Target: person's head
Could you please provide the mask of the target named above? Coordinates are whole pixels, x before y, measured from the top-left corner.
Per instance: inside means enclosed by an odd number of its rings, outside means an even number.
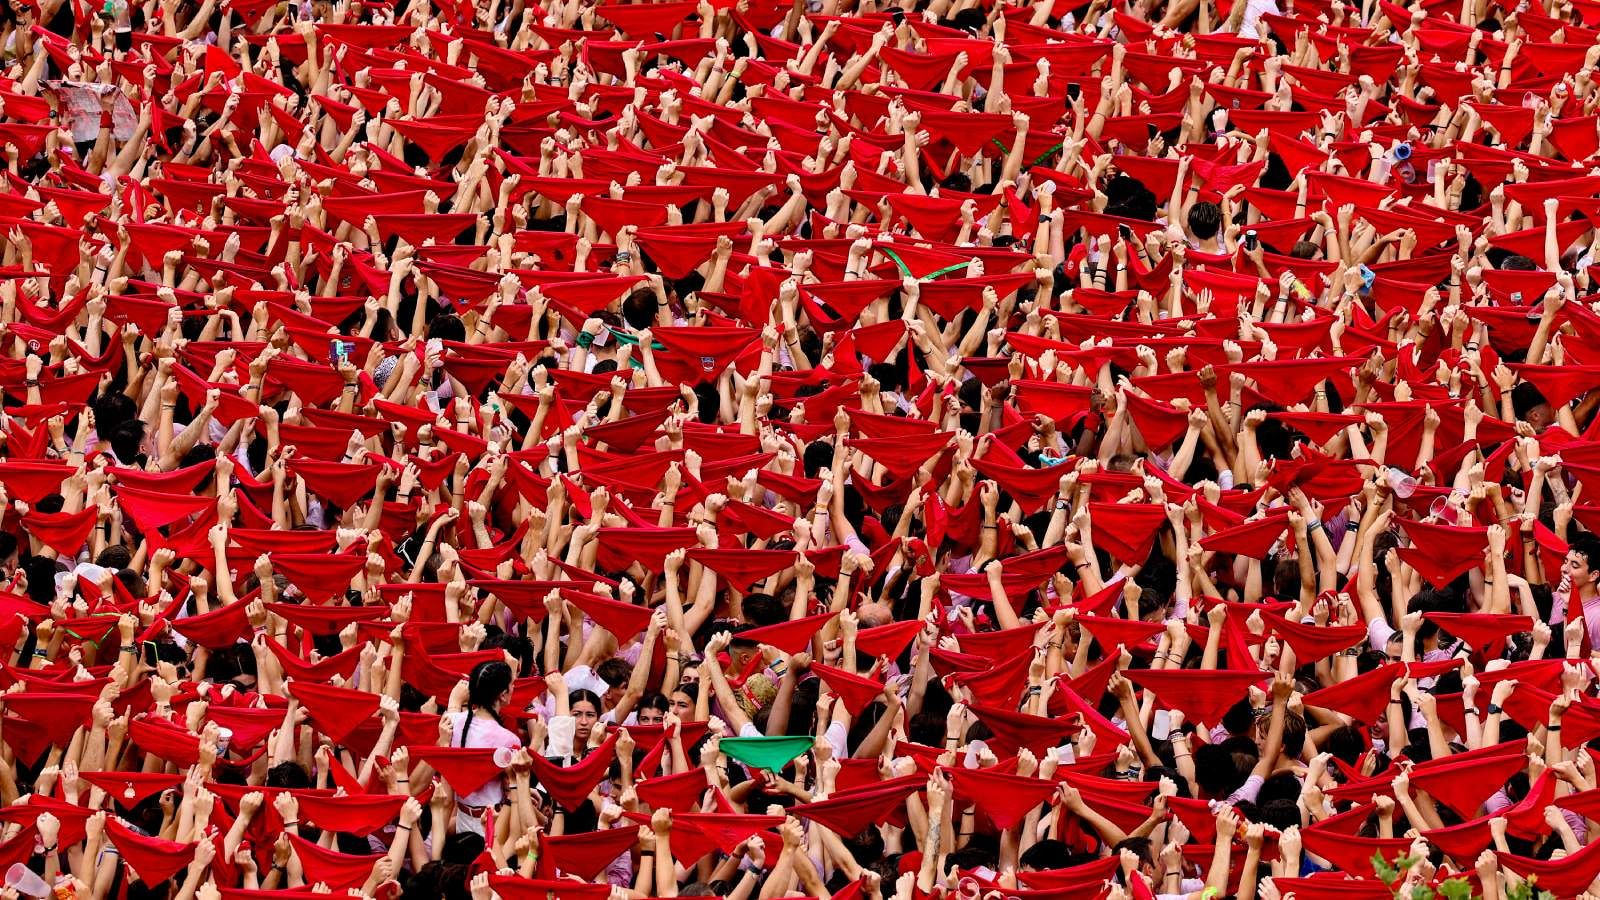
[[[145,427],[142,421],[135,419],[123,422],[116,426],[107,437],[112,452],[120,463],[127,465],[133,465],[140,456],[145,435]]]
[[[1241,785],[1242,781],[1234,755],[1231,750],[1221,744],[1204,744],[1194,749],[1193,754],[1197,785],[1205,797],[1213,799],[1225,798]]]
[[[622,315],[624,320],[631,329],[638,331],[650,328],[655,324],[659,304],[653,289],[642,289],[635,291],[626,298],[622,305]]]
[[[694,718],[696,704],[698,696],[698,684],[682,683],[668,695],[669,711],[683,721],[690,721]]]
[[[876,627],[889,624],[893,621],[893,611],[889,605],[881,601],[868,601],[862,603],[857,612],[860,626],[865,628]]]
[[[602,710],[602,699],[589,690],[580,689],[569,692],[569,710],[575,721],[575,745],[580,746],[586,745],[593,728],[598,721]]]
[[[667,713],[672,711],[672,705],[668,697],[658,692],[651,692],[644,695],[639,702],[636,713],[638,724],[642,726],[654,726],[663,724]]]
[[[756,627],[778,624],[788,619],[788,607],[770,594],[756,592],[743,597],[741,608],[745,622]]]
[[[1154,848],[1150,839],[1145,837],[1128,837],[1116,844],[1113,849],[1113,855],[1120,855],[1123,850],[1131,851],[1138,859],[1138,872],[1153,878],[1155,873],[1155,861]]]
[[[1208,240],[1214,238],[1219,232],[1222,222],[1221,208],[1215,203],[1203,201],[1193,205],[1188,212],[1187,223],[1190,234],[1198,240]]]
[[[633,667],[622,659],[612,658],[602,662],[594,671],[608,686],[601,699],[604,709],[611,709],[621,700],[632,677]]]
[[[1600,593],[1600,538],[1588,531],[1575,536],[1569,543],[1569,549],[1562,571],[1569,582],[1569,590],[1585,597],[1593,597]]]
[[[495,660],[480,663],[472,669],[468,679],[468,701],[471,710],[484,710],[496,716],[503,705],[509,701],[512,693],[513,674],[509,665],[502,661]]]
[[[1514,414],[1519,421],[1526,421],[1536,432],[1543,431],[1556,419],[1553,407],[1535,385],[1525,381],[1516,385],[1512,390],[1511,395]]]
[[[743,672],[750,665],[752,660],[761,651],[758,641],[742,638],[736,633],[729,645],[728,650],[731,659],[732,671]]]
[[[1026,851],[1020,855],[1019,864],[1022,871],[1039,871],[1064,868],[1071,864],[1073,854],[1071,848],[1064,842],[1048,838],[1037,841]]]

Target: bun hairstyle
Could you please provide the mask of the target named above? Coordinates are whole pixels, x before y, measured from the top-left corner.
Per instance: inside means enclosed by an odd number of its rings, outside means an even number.
[[[461,735],[461,746],[466,746],[466,737],[474,717],[473,712],[479,708],[486,710],[498,721],[498,704],[500,696],[513,685],[513,674],[508,664],[498,660],[479,663],[470,673],[468,681],[468,705]]]

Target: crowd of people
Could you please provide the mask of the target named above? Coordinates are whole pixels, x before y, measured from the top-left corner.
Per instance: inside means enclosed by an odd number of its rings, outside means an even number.
[[[1168,900],[1600,897],[1600,339],[1600,4],[1593,0],[1029,0],[665,0],[11,0],[0,7],[0,230],[0,646],[0,898],[428,898],[606,900],[715,895],[741,900]]]

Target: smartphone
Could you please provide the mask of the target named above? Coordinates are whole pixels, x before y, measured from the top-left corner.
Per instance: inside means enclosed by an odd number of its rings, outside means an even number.
[[[1077,100],[1081,95],[1081,88],[1079,84],[1075,82],[1069,82],[1067,85],[1067,93],[1069,100]]]
[[[355,349],[353,341],[341,340],[332,340],[330,344],[330,362],[336,366],[348,359],[354,354]]]
[[[1258,238],[1255,230],[1250,230],[1245,233],[1244,240],[1244,245],[1246,249],[1252,251],[1256,249],[1258,245]]]

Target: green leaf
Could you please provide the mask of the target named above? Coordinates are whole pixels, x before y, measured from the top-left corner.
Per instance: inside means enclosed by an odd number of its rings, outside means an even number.
[[[1465,878],[1457,877],[1444,881],[1439,888],[1439,894],[1446,900],[1470,900],[1473,896],[1472,884]]]

